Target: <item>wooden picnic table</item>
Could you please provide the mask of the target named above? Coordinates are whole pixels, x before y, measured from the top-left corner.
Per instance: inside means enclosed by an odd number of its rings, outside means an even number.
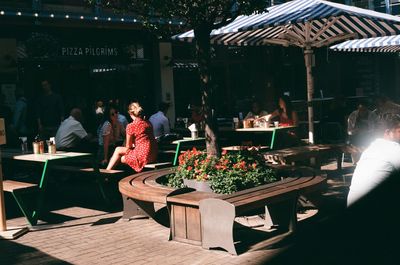
[[[343,151],[343,144],[316,144],[314,145],[298,146],[294,147],[271,151],[266,152],[263,154],[267,162],[276,164],[289,165],[294,165],[298,162],[307,161],[305,160],[314,159],[314,166],[318,168],[320,167],[320,159],[324,157],[333,157],[337,159],[337,165],[338,169],[341,169],[341,159]]]
[[[245,133],[255,133],[259,134],[262,133],[266,133],[271,134],[271,136],[269,142],[269,147],[272,151],[276,146],[277,137],[278,133],[284,132],[298,128],[295,126],[279,126],[277,127],[272,127],[264,128],[266,127],[250,128],[220,128],[221,133],[222,132],[226,132]],[[268,139],[267,142],[268,144]]]
[[[45,154],[34,154],[30,153],[26,154],[21,154],[21,151],[17,151],[12,149],[5,149],[1,154],[3,158],[26,162],[43,164],[40,180],[38,184],[29,183],[11,180],[3,180],[3,187],[4,191],[11,192],[16,200],[19,207],[31,226],[36,225],[38,220],[39,215],[44,199],[44,192],[46,190],[49,172],[53,166],[58,164],[76,160],[80,160],[83,158],[91,158],[92,154],[88,153],[70,152],[61,152],[59,151],[55,154],[43,153]],[[20,195],[24,190],[31,190],[35,187],[38,195],[37,200],[33,209],[29,209]]]

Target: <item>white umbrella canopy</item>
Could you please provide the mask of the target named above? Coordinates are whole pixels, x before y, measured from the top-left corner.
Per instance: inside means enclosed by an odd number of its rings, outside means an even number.
[[[307,91],[309,134],[309,142],[314,144],[314,122],[312,102],[314,89],[314,84],[312,72],[312,59],[313,49],[325,46],[348,39],[357,39],[400,34],[400,18],[395,16],[350,6],[319,0],[295,0],[286,3],[270,7],[267,12],[248,16],[240,16],[227,26],[212,31],[210,36],[212,44],[235,45],[243,46],[250,45],[263,45],[274,44],[286,46],[292,45],[303,49],[307,76]],[[171,37],[177,40],[192,42],[194,37],[193,30]]]
[[[329,48],[335,51],[360,52],[372,52],[393,53],[400,52],[400,35],[396,35],[394,36],[378,37],[365,39],[353,40],[346,41],[332,46]]]

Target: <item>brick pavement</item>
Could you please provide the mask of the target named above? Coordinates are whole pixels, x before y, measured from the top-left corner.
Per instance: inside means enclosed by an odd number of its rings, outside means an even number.
[[[267,234],[256,230],[249,231],[245,229],[239,231],[240,236],[247,239],[239,246],[240,256],[233,256],[222,250],[205,250],[198,246],[193,246],[172,241],[168,241],[169,229],[150,219],[137,219],[127,222],[119,219],[122,214],[120,210],[110,212],[98,207],[91,207],[90,203],[81,203],[77,206],[69,205],[55,208],[52,212],[55,216],[62,216],[66,221],[52,224],[41,224],[16,240],[0,240],[0,264],[140,264],[261,264],[278,253],[290,243],[290,236],[283,235],[273,241],[272,247]],[[348,184],[344,184],[341,177],[333,174],[329,181],[329,189],[325,194],[327,204],[331,212],[343,208]],[[26,225],[26,221],[23,217],[12,216],[7,222],[8,226]],[[309,211],[300,216],[311,223],[318,220],[318,214],[307,219],[307,215],[312,215],[316,212]],[[330,171],[333,165],[327,165],[324,169]],[[300,230],[303,222],[299,221]],[[11,203],[7,202],[12,207],[16,207]],[[76,194],[68,194],[73,197]],[[57,201],[57,197],[51,199]]]

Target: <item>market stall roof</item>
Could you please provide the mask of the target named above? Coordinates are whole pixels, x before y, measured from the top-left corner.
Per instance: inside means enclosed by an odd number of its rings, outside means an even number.
[[[312,103],[314,91],[314,85],[312,69],[312,60],[313,50],[320,47],[329,46],[334,43],[350,39],[357,39],[400,34],[400,17],[361,8],[320,0],[295,0],[268,8],[267,12],[245,16],[240,16],[228,25],[212,31],[210,35],[211,43],[229,45],[261,45],[276,44],[286,46],[292,45],[303,49],[307,76],[307,89],[309,136],[309,142],[314,144],[314,119]],[[172,37],[173,39],[191,42],[194,38],[194,31],[189,31]]]
[[[360,52],[378,52],[391,53],[400,52],[400,35],[396,35],[394,36],[378,37],[365,39],[353,40],[346,41],[332,46],[329,48],[335,51]]]

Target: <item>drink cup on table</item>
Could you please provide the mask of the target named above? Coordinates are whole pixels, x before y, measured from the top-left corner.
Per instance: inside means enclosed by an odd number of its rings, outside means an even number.
[[[277,121],[274,122],[274,127],[278,127],[279,126],[279,122]]]
[[[39,144],[40,146],[39,142],[33,142],[32,146],[33,144],[33,153],[35,154],[39,154],[40,153],[40,149]]]
[[[39,154],[44,154],[44,148],[45,150],[44,145],[44,141],[40,141],[39,144]]]

